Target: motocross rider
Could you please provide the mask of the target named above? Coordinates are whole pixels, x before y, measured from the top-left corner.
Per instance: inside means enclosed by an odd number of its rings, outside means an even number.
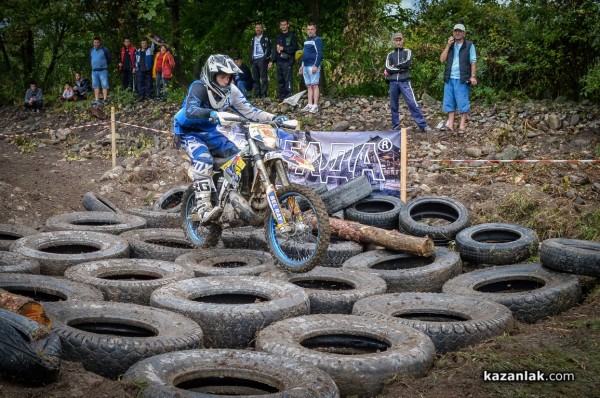
[[[252,121],[256,122],[287,121],[287,116],[277,116],[256,108],[250,104],[237,87],[232,83],[236,74],[243,73],[229,56],[218,54],[214,54],[208,58],[201,72],[200,79],[193,82],[190,86],[186,97],[181,108],[174,117],[174,137],[176,146],[184,149],[191,160],[192,168],[191,172],[197,205],[196,209],[203,223],[213,220],[218,213],[211,203],[211,178],[213,170],[213,154],[222,158],[230,158],[235,156],[239,151],[235,144],[219,131],[220,126],[218,112],[231,110]]]

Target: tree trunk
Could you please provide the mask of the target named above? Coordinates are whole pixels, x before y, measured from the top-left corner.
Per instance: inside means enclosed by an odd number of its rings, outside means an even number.
[[[171,46],[176,50],[179,49],[181,55],[184,52],[179,48],[181,31],[180,30],[180,0],[170,0],[167,4],[171,11],[172,40]],[[174,73],[176,82],[181,85],[186,85],[187,83],[185,75],[183,68],[176,65]],[[176,63],[181,61],[176,59]]]
[[[45,313],[43,306],[39,303],[29,298],[8,292],[7,290],[0,289],[0,308],[19,314],[35,321],[49,328],[52,328],[52,323]]]

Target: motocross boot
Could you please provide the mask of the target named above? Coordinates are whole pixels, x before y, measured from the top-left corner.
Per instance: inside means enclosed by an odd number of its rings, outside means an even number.
[[[202,179],[198,179],[193,182],[195,192],[196,206],[195,212],[199,215],[201,223],[205,223],[212,221],[218,217],[220,208],[214,208],[211,201],[211,188],[210,181],[207,177]]]

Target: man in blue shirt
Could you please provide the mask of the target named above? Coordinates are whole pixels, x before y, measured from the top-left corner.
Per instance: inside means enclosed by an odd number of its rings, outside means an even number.
[[[316,35],[316,25],[312,22],[307,25],[307,33],[308,37],[304,43],[302,62],[298,74],[303,76],[307,88],[308,98],[308,104],[301,110],[304,112],[317,113],[318,109],[319,89],[320,67],[323,56],[323,43],[321,38]]]
[[[454,119],[454,115],[457,108],[461,115],[458,133],[465,134],[467,116],[470,109],[469,97],[470,95],[470,87],[477,84],[476,75],[476,54],[475,47],[473,43],[465,39],[466,30],[463,24],[455,24],[452,36],[448,39],[447,44],[440,56],[440,62],[445,63],[444,82],[443,112],[448,113],[448,119],[445,128],[453,131]]]
[[[90,52],[91,65],[92,69],[92,87],[94,90],[95,99],[92,101],[92,105],[98,105],[102,102],[99,99],[100,88],[102,88],[103,100],[103,104],[106,105],[109,103],[108,98],[108,91],[109,87],[108,80],[108,65],[111,61],[111,55],[108,49],[101,44],[101,39],[98,37],[94,37],[93,42],[93,47]]]

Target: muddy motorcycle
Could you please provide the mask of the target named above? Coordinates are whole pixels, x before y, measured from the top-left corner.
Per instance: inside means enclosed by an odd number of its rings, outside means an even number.
[[[211,201],[220,214],[217,220],[203,224],[196,210],[196,199],[193,185],[187,189],[183,197],[181,214],[185,235],[195,248],[213,247],[218,242],[222,229],[250,225],[257,227],[264,225],[265,235],[269,249],[279,266],[292,272],[306,272],[318,265],[321,258],[327,251],[330,239],[329,219],[325,205],[315,191],[307,186],[290,183],[287,172],[288,167],[314,171],[313,165],[292,151],[282,150],[277,146],[288,129],[296,129],[297,121],[290,121],[267,124],[251,123],[236,115],[221,112],[219,116],[222,125],[226,125],[235,134],[243,135],[246,146],[238,144],[241,150],[235,157],[228,159],[214,158]]]

